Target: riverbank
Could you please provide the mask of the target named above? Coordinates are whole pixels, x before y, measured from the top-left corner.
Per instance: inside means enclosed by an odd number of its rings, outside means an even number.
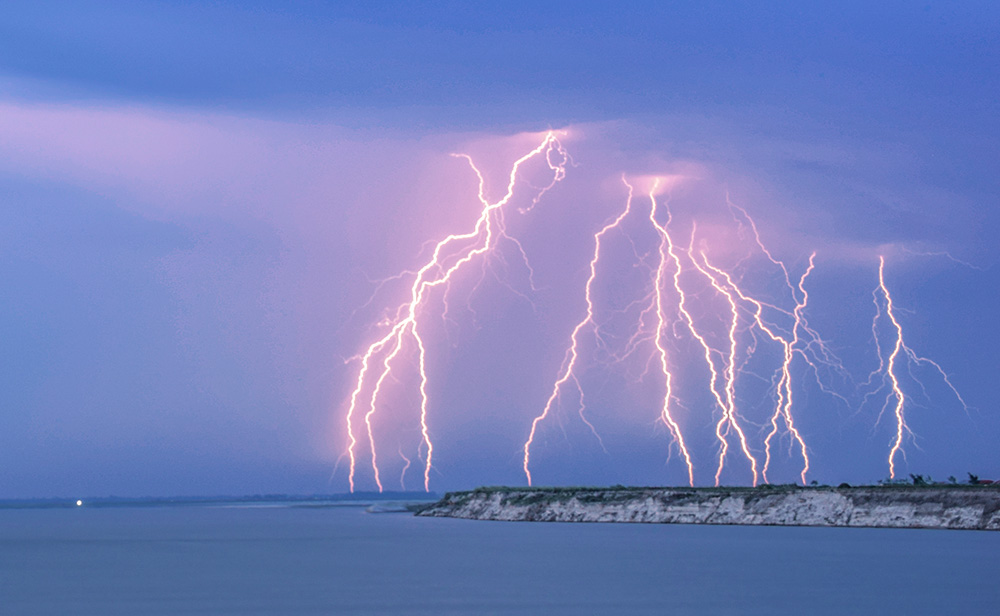
[[[692,524],[817,526],[962,529],[967,530],[1000,530],[1000,489],[993,487],[961,486],[929,486],[825,487],[766,486],[755,488],[481,488],[472,491],[447,493],[440,501],[419,511],[416,515],[424,516],[506,521],[596,522]]]

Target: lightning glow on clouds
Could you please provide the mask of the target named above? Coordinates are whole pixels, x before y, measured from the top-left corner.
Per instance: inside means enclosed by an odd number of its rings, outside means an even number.
[[[407,474],[420,467],[420,487],[431,490],[436,476],[446,485],[461,464],[509,482],[564,475],[590,454],[572,453],[577,421],[602,451],[590,464],[654,481],[702,483],[809,480],[813,472],[835,477],[842,460],[828,452],[854,446],[837,433],[844,409],[859,410],[875,394],[850,383],[861,366],[841,363],[833,349],[856,345],[881,364],[868,384],[893,384],[896,426],[886,461],[895,475],[910,425],[901,418],[914,393],[904,391],[940,378],[956,396],[962,378],[892,342],[874,346],[867,328],[830,330],[814,327],[834,311],[824,286],[865,284],[857,270],[883,271],[877,256],[884,244],[828,234],[802,217],[783,225],[781,206],[761,205],[757,192],[739,183],[747,172],[713,162],[631,148],[615,123],[509,136],[451,135],[373,139],[365,132],[193,113],[6,103],[0,115],[0,162],[7,173],[60,181],[108,196],[140,216],[184,226],[208,219],[273,231],[283,247],[257,296],[270,326],[294,330],[277,354],[279,389],[310,411],[305,435],[286,424],[279,429],[284,447],[305,458],[350,458],[334,476],[382,490],[388,468],[408,488]],[[195,244],[183,261],[171,255],[162,261],[170,285],[191,302],[204,295],[205,281],[194,282],[207,242]],[[879,342],[879,315],[891,318],[899,341],[907,326],[883,281],[873,328]],[[936,370],[905,382],[899,373],[902,359]],[[513,305],[529,312],[495,327],[482,319],[499,318]],[[479,392],[501,392],[505,407],[492,408]],[[349,382],[354,402],[340,411],[336,399]],[[614,329],[627,320],[633,324],[621,345]],[[489,418],[492,443],[474,427]],[[669,466],[665,476],[647,462],[658,458]],[[363,451],[369,457],[366,471],[356,462]],[[505,348],[501,357],[487,358],[491,348]],[[873,460],[865,466],[868,475],[880,473]],[[641,372],[636,383],[618,377]]]

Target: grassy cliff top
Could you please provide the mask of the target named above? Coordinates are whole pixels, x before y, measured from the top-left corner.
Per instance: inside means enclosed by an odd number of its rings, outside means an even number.
[[[604,486],[539,486],[535,487],[509,486],[482,486],[471,490],[450,492],[445,495],[445,499],[462,495],[509,494],[555,494],[564,495],[613,492],[623,494],[637,494],[658,491],[664,491],[694,493],[747,493],[752,494],[785,493],[801,491],[881,490],[890,491],[957,490],[1000,490],[1000,484],[936,483],[917,484],[896,482],[886,483],[871,485],[851,485],[844,483],[837,486],[826,485],[764,484],[755,487],[741,486],[696,487],[682,486],[626,486],[622,485]]]

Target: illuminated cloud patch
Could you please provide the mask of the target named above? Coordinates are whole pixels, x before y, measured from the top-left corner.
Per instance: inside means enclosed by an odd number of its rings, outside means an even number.
[[[9,287],[20,303],[6,314],[8,337],[26,360],[56,368],[32,372],[3,438],[4,450],[59,485],[79,485],[56,470],[78,459],[121,469],[111,482],[138,491],[151,474],[173,493],[197,484],[206,466],[252,491],[257,483],[315,489],[440,489],[484,483],[739,483],[878,478],[904,464],[954,473],[951,455],[969,465],[981,458],[960,448],[976,431],[950,386],[965,395],[973,418],[981,396],[974,382],[982,367],[964,360],[971,337],[962,327],[979,309],[955,294],[987,286],[995,274],[924,253],[950,252],[963,261],[988,268],[993,251],[974,241],[964,200],[918,180],[920,164],[905,154],[876,155],[859,144],[754,140],[721,122],[678,116],[649,129],[636,121],[585,124],[524,133],[371,131],[226,114],[126,106],[55,105],[8,101],[0,105],[0,174],[14,191],[3,225]],[[871,292],[879,286],[880,254],[891,289],[904,331],[952,380],[900,350],[892,360],[885,332],[871,326],[875,314],[887,315],[887,294],[873,306]],[[910,441],[878,416],[886,382],[897,382],[906,396]],[[932,238],[925,225],[895,225],[913,211],[928,221],[949,219]],[[889,216],[869,197],[888,194],[904,204]],[[34,281],[45,281],[46,293],[30,293]],[[887,186],[883,177],[895,174],[907,181]],[[911,458],[889,455],[897,443]],[[367,374],[362,359],[375,343]],[[917,362],[903,374],[904,355]]]

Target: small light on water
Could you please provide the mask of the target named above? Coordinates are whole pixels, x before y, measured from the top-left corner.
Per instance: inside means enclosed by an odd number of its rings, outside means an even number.
[[[75,505],[79,507],[83,505],[82,500],[77,500]]]

